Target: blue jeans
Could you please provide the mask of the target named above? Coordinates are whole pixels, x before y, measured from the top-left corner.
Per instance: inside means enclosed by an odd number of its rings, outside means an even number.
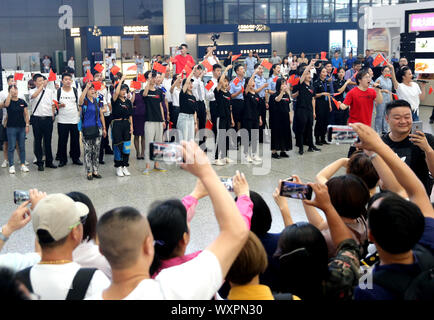
[[[194,114],[190,114],[180,113],[178,117],[177,128],[179,130],[180,136],[180,140],[190,141],[195,139],[195,127]]]
[[[375,129],[378,134],[380,134],[387,133],[389,129],[387,123],[385,119],[386,113],[386,105],[387,104],[383,103],[381,104],[377,104],[376,107],[375,125]]]
[[[415,121],[419,121],[419,117],[417,113],[418,112],[413,112],[412,110],[412,120]]]
[[[25,164],[25,157],[26,159],[25,150],[25,127],[8,127],[7,129],[8,141],[8,158],[9,164],[10,166],[14,166],[14,153],[16,146],[17,140],[18,142],[19,152],[21,163],[21,164]]]

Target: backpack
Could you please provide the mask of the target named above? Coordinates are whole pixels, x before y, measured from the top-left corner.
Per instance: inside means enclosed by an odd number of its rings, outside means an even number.
[[[401,300],[421,300],[430,301],[434,300],[434,257],[429,250],[418,244],[414,247],[413,252],[417,259],[421,271],[415,278],[409,275],[398,271],[386,270],[388,271],[383,270],[377,271],[373,273],[373,282],[394,294]]]
[[[73,88],[74,94],[76,99],[76,103],[78,107],[78,89],[74,87]],[[63,88],[59,88],[57,91],[57,101],[60,102],[61,94],[61,89]]]
[[[93,276],[97,269],[95,268],[80,268],[77,272],[73,280],[70,288],[67,295],[66,300],[84,300],[85,296]],[[31,293],[33,293],[33,290],[30,279],[30,271],[32,267],[29,267],[17,273],[17,279],[24,284]]]

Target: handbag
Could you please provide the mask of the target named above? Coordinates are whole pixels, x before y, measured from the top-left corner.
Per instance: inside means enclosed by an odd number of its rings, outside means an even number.
[[[35,107],[34,111],[33,111],[31,116],[30,117],[29,124],[32,125],[34,124],[34,120],[35,118],[34,114],[36,111],[45,93],[45,90],[43,90],[43,91],[40,98]]]

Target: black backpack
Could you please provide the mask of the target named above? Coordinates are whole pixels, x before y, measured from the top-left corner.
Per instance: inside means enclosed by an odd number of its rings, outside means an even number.
[[[76,99],[76,103],[78,107],[78,101],[79,103],[78,96],[78,89],[74,87],[73,88],[74,94]],[[59,88],[57,91],[57,101],[60,102],[61,94],[61,89],[63,88]]]
[[[91,281],[94,274],[97,269],[95,268],[80,268],[77,272],[73,280],[71,287],[68,292],[66,300],[84,300],[85,296]],[[24,284],[31,293],[33,293],[33,290],[30,279],[30,271],[32,267],[29,267],[17,273],[17,279]]]
[[[388,270],[381,270],[373,273],[373,280],[375,284],[380,286],[392,293],[400,300],[415,300],[434,301],[434,257],[429,250],[421,245],[417,244],[412,251],[417,258],[421,272],[415,277],[398,271]]]

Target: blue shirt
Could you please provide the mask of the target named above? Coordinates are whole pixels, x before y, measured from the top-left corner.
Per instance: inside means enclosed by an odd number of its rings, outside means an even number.
[[[346,67],[349,69],[351,69],[353,65],[356,60],[356,58],[352,57],[354,58],[348,58],[346,61]]]
[[[354,300],[396,300],[395,295],[384,288],[374,283],[372,285],[372,289],[361,289],[360,287],[356,287],[354,294]],[[416,256],[414,256],[415,263],[410,265],[400,264],[380,265],[376,265],[372,273],[382,270],[389,270],[393,272],[399,272],[408,274],[416,276],[420,273],[420,270]],[[424,232],[420,240],[419,239],[419,244],[423,246],[434,254],[434,218],[425,218],[425,225]]]
[[[238,85],[235,85],[233,81],[230,84],[230,89],[229,91],[231,95],[241,90],[242,86],[243,88],[245,84],[245,78],[238,83]],[[235,99],[237,99],[244,100],[243,93],[240,93],[239,95],[234,98]]]
[[[355,70],[352,68],[345,72],[345,76],[344,79],[346,80],[351,79],[351,81],[356,82],[356,79],[353,77],[355,73]],[[358,85],[347,84],[348,91],[352,89]]]
[[[245,60],[246,70],[246,74],[247,76],[251,76],[252,75],[254,71],[254,67],[257,62],[257,59],[254,57],[247,57]]]
[[[257,75],[255,77],[255,88],[256,90],[263,86],[267,81],[262,75],[261,77]],[[265,94],[266,88],[264,88],[258,93],[259,97],[264,98],[265,96]]]
[[[365,67],[368,66],[371,68],[373,68],[373,64],[374,58],[372,56],[368,56],[370,57],[365,58]]]
[[[96,99],[94,99],[94,102],[91,102],[86,96],[85,100],[85,104],[83,104],[82,109],[82,113],[81,117],[82,121],[82,127],[85,128],[95,126],[96,122],[96,112],[95,107]],[[99,109],[98,111],[98,127],[101,128],[102,126],[99,115]]]
[[[334,58],[333,57],[331,61],[333,66],[335,68],[343,67],[343,61],[341,57],[340,57],[336,59]]]
[[[267,82],[268,84],[268,90],[274,91],[275,93],[276,89],[276,85],[277,79],[275,82],[274,79],[280,77],[276,75],[274,75],[270,77]]]

